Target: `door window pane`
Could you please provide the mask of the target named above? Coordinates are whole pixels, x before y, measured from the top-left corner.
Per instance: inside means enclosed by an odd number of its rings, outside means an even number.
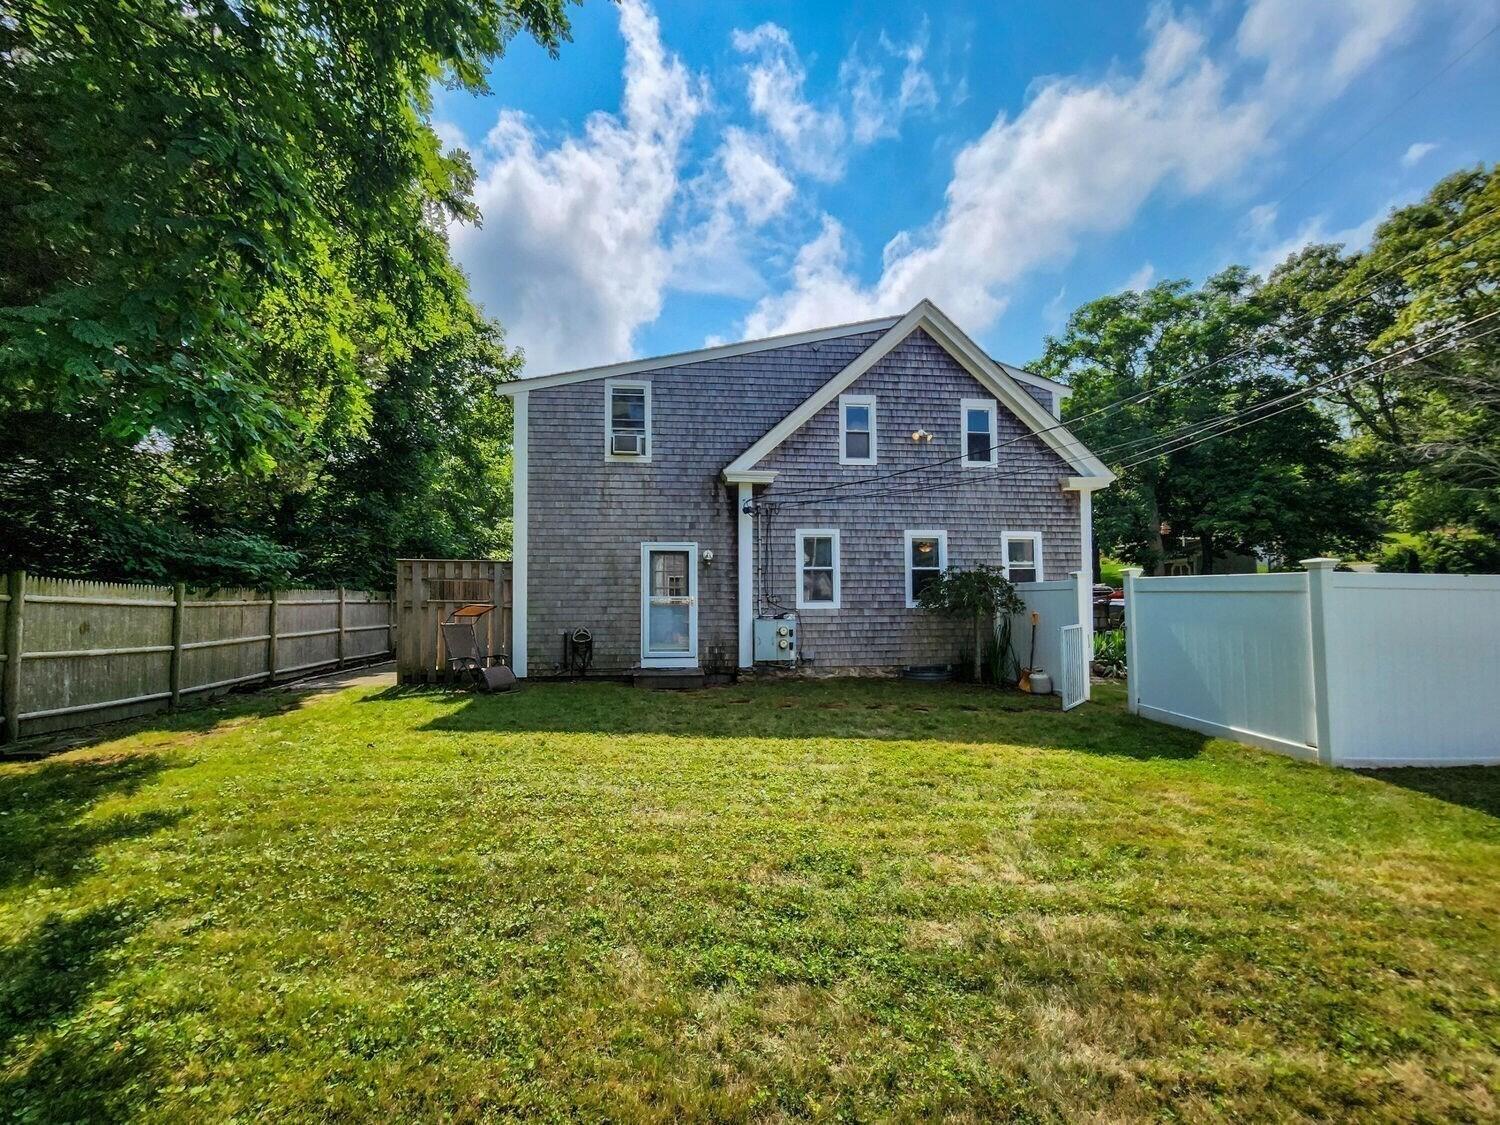
[[[686,552],[652,552],[651,564],[650,593],[652,597],[686,597],[688,593],[688,556]]]
[[[691,606],[679,603],[651,604],[648,613],[648,646],[651,652],[687,652],[689,644],[689,623]]]

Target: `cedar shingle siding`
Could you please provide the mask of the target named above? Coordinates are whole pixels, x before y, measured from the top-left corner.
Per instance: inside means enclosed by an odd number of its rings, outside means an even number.
[[[544,676],[556,670],[563,631],[586,625],[595,637],[595,672],[625,673],[640,663],[640,545],[646,541],[692,541],[715,557],[699,569],[699,655],[705,670],[732,670],[738,655],[735,489],[719,477],[724,467],[880,337],[873,332],[632,375],[652,385],[652,458],[649,464],[604,461],[605,384],[602,379],[530,391],[529,673]],[[946,466],[886,481],[879,496],[784,508],[771,517],[766,590],[786,607],[795,606],[795,528],[836,526],[841,532],[842,609],[801,611],[803,650],[818,670],[946,663],[956,658],[966,627],[905,607],[904,530],[946,529],[949,565],[1000,564],[1003,530],[1043,533],[1045,578],[1061,578],[1081,564],[1077,498],[1060,487],[1072,470],[1033,434],[1001,449],[999,470]],[[992,397],[920,329],[850,387],[847,392],[877,395],[877,466],[839,466],[836,399],[758,466],[780,470],[776,484],[756,489],[757,498],[787,500],[795,489],[852,481],[958,455],[960,448],[960,399]],[[998,416],[1000,442],[1025,432],[1025,427],[1001,405]],[[897,489],[960,480],[960,487],[905,496]],[[920,427],[935,435],[931,443],[915,444],[909,435]]]

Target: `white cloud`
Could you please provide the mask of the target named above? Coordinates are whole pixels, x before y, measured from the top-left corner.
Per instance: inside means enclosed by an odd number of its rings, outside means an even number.
[[[1315,0],[1252,0],[1238,29],[1236,44],[1243,56],[1265,62],[1263,98],[1285,104],[1308,98],[1326,99],[1340,93],[1352,79],[1365,70],[1391,43],[1408,31],[1420,7],[1420,0]]]
[[[738,127],[726,128],[724,138],[707,169],[691,186],[689,206],[694,216],[672,243],[672,287],[686,291],[744,297],[757,297],[765,288],[764,278],[749,258],[757,247],[755,233],[767,223],[783,214],[795,196],[795,186],[758,138]]]
[[[911,112],[934,109],[938,103],[936,87],[924,64],[927,32],[925,27],[911,43],[897,44],[883,33],[879,38],[880,53],[902,63],[895,91],[887,92],[884,63],[865,58],[857,49],[851,52],[840,67],[840,82],[849,94],[853,139],[860,144],[868,144],[878,139],[898,136],[903,119]]]
[[[1041,82],[1017,117],[999,115],[986,131],[958,153],[941,212],[924,228],[899,232],[885,247],[879,277],[865,285],[852,270],[842,228],[830,217],[799,255],[785,291],[764,296],[745,320],[746,335],[759,335],[904,310],[927,295],[972,330],[984,330],[1003,312],[1011,285],[1038,265],[1054,266],[1073,253],[1081,239],[1120,230],[1158,193],[1198,194],[1233,183],[1272,147],[1272,126],[1341,90],[1406,28],[1416,0],[1335,0],[1308,6],[1297,0],[1253,0],[1234,41],[1235,48],[1213,56],[1202,32],[1191,22],[1158,8],[1147,23],[1148,43],[1133,73],[1117,68],[1094,82],[1059,76]]]
[[[1404,195],[1388,200],[1359,222],[1340,229],[1330,229],[1326,216],[1316,216],[1303,222],[1292,235],[1277,237],[1274,228],[1274,208],[1272,208],[1272,221],[1258,230],[1253,237],[1249,268],[1263,278],[1290,255],[1314,243],[1342,245],[1346,254],[1360,251],[1369,245],[1377,228],[1395,209],[1412,201],[1416,195]]]
[[[1436,143],[1428,142],[1415,142],[1406,149],[1401,158],[1402,166],[1409,168],[1420,162],[1428,155],[1439,147]]]
[[[621,0],[618,13],[626,50],[623,103],[618,114],[594,113],[580,133],[550,144],[523,114],[504,110],[475,158],[480,172],[474,198],[488,221],[483,227],[457,226],[451,232],[455,252],[471,277],[477,297],[506,325],[509,340],[527,350],[527,370],[534,374],[629,356],[635,330],[657,318],[673,262],[660,233],[678,194],[684,146],[706,104],[706,88],[661,41],[658,21],[641,0]]]
[[[1156,277],[1156,271],[1152,262],[1146,262],[1129,276],[1120,288],[1120,292],[1142,291],[1148,288]]]
[[[731,41],[736,50],[753,58],[745,68],[750,107],[782,145],[793,166],[817,179],[834,181],[843,173],[846,129],[842,114],[836,109],[817,109],[805,95],[806,73],[787,30],[773,23],[765,23],[749,31],[734,30]]]

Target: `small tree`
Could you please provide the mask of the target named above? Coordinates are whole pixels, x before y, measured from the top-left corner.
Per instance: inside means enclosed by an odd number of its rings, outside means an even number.
[[[1025,605],[1011,582],[999,568],[981,564],[969,570],[949,569],[927,584],[917,595],[917,603],[925,610],[959,617],[972,616],[974,631],[973,673],[976,682],[980,682],[984,648],[983,642],[985,622],[989,622],[992,630],[998,614],[1005,614],[1007,623],[1010,615],[1025,611]]]

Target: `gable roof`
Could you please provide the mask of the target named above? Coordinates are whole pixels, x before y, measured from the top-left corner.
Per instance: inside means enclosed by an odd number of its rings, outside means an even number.
[[[1106,484],[1115,475],[1029,394],[1019,386],[1012,370],[994,361],[929,300],[924,298],[845,368],[816,391],[724,469],[725,479],[740,480],[781,444],[920,327],[945,349],[965,370],[1011,410],[1034,434],[1083,477]]]
[[[761,351],[812,343],[887,329],[901,319],[893,316],[739,342],[655,357],[650,357],[540,376],[527,377],[500,385],[496,390],[503,395],[512,395],[524,391],[612,377],[620,377],[689,364],[743,355]]]
[[[501,385],[496,389],[499,394],[513,396],[519,392],[599,379],[628,376],[667,368],[835,339],[875,331],[886,331],[903,319],[897,315],[743,341],[677,353],[518,379]],[[1073,392],[1068,386],[1009,365],[997,364],[1016,379],[1050,391],[1059,398],[1065,398]]]

